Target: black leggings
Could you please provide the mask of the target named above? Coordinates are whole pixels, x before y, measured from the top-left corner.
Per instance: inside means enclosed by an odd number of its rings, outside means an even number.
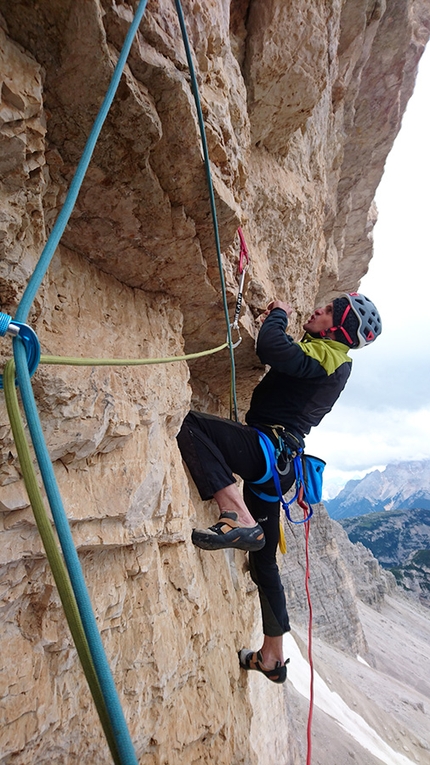
[[[177,438],[181,453],[203,500],[211,499],[217,491],[236,482],[233,472],[244,479],[244,500],[252,516],[263,527],[266,542],[262,550],[249,553],[250,574],[258,589],[261,605],[264,635],[279,636],[290,630],[284,590],[282,585],[276,560],[276,553],[279,536],[279,501],[269,502],[257,497],[252,491],[248,483],[261,479],[266,471],[266,459],[261,448],[257,431],[252,427],[210,415],[197,412],[188,412]],[[294,470],[282,477],[281,485],[284,494],[294,483]],[[263,485],[263,490],[270,495],[277,495],[272,479]],[[261,428],[270,436],[267,428]]]

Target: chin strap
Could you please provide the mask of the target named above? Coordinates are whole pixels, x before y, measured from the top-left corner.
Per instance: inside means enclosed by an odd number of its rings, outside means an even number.
[[[343,324],[347,316],[351,309],[350,303],[348,304],[343,314],[339,325],[331,327],[329,330],[324,331],[324,330],[320,332],[320,336],[323,338],[327,336],[329,332],[334,332],[338,330],[342,332],[346,339],[348,343],[352,346],[354,342],[347,331],[343,326]]]

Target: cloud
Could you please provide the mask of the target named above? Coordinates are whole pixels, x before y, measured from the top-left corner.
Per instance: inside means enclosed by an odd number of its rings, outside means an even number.
[[[430,458],[430,444],[428,436],[430,429],[430,407],[412,411],[401,409],[388,408],[383,411],[372,411],[348,407],[339,403],[336,408],[318,428],[311,432],[306,441],[307,450],[317,454],[324,459],[333,462],[339,470],[363,470],[373,465],[383,465],[397,461]]]
[[[388,408],[380,411],[352,408],[339,402],[336,409],[328,415],[320,426],[312,431],[306,440],[306,451],[324,459],[327,464],[324,475],[325,498],[332,497],[352,478],[361,478],[367,473],[377,469],[384,469],[387,464],[404,461],[426,459],[430,458],[430,407],[410,411],[406,409]]]
[[[384,411],[398,407],[408,411],[413,411],[430,406],[430,355],[422,341],[417,349],[414,344],[408,345],[399,342],[398,347],[394,338],[383,346],[381,337],[375,344],[375,354],[371,357],[366,354],[371,348],[358,351],[353,361],[352,373],[340,400],[345,405],[370,411],[379,410]],[[360,358],[356,360],[358,353],[364,354]],[[377,342],[382,344],[377,348]]]
[[[362,280],[360,290],[375,302],[381,314],[383,330],[380,338],[367,348],[351,353],[353,361],[352,375],[333,410],[306,439],[307,451],[328,461],[323,480],[331,497],[351,478],[361,478],[366,473],[398,461],[430,458],[430,359],[428,335],[429,315],[430,247],[428,233],[428,189],[430,173],[430,153],[428,149],[428,136],[430,132],[430,45],[421,59],[415,90],[405,113],[401,131],[387,160],[384,174],[376,196],[379,216],[374,233],[374,256],[367,275]]]

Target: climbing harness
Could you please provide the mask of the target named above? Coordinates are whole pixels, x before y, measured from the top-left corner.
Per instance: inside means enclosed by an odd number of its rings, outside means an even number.
[[[276,448],[271,439],[264,433],[256,428],[259,435],[260,442],[266,461],[266,472],[259,480],[247,483],[251,490],[262,499],[269,502],[275,502],[280,501],[288,519],[291,523],[298,524],[306,523],[313,516],[313,509],[312,505],[321,501],[322,493],[322,476],[325,465],[325,461],[310,455],[305,455],[297,439],[297,446],[295,450],[285,444],[281,436],[279,436],[279,446]],[[287,503],[284,499],[280,482],[279,475],[286,475],[293,465],[294,470],[296,489],[294,496]],[[296,500],[303,509],[308,508],[308,513],[303,519],[295,520],[291,517],[290,507]],[[266,493],[258,486],[265,483],[272,478],[276,491],[276,495]],[[282,458],[284,465],[280,467],[279,462]],[[287,434],[290,439],[295,437],[291,434]]]

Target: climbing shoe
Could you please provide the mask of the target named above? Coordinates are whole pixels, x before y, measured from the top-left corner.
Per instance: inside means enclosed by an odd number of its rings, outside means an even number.
[[[258,551],[265,545],[265,537],[262,527],[258,524],[252,527],[244,527],[239,525],[237,512],[225,512],[220,515],[219,522],[205,530],[200,530],[194,529],[192,533],[192,540],[193,544],[202,549],[211,550],[234,548],[246,551]]]
[[[279,660],[276,664],[275,668],[269,670],[264,668],[262,660],[262,655],[260,651],[254,652],[248,649],[243,649],[238,652],[240,667],[246,670],[255,670],[260,672],[266,676],[270,680],[275,683],[280,684],[285,683],[287,676],[287,669],[286,665],[291,661],[288,658],[283,665]]]

